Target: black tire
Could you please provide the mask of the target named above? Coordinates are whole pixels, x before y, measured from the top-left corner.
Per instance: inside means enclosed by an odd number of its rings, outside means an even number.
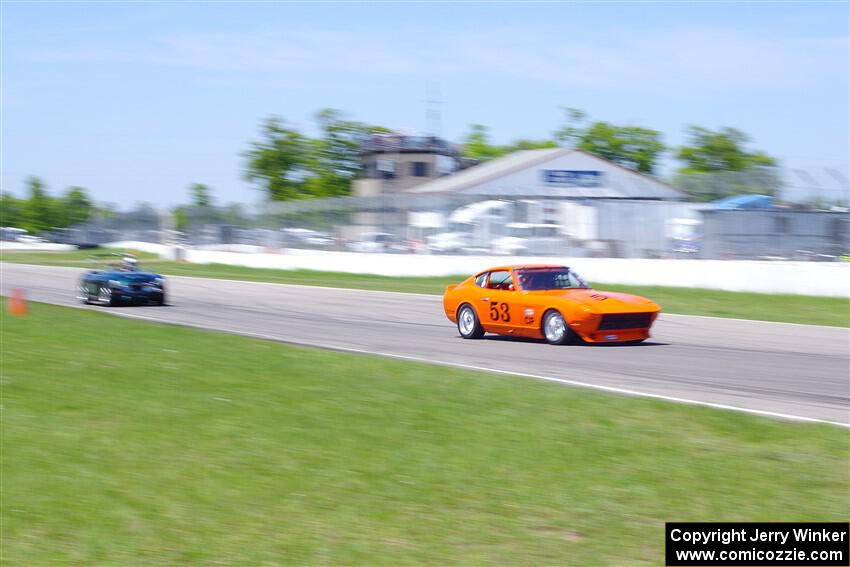
[[[541,323],[541,331],[545,339],[549,344],[556,345],[562,345],[574,342],[576,336],[562,315],[556,310],[552,309],[545,313]]]
[[[457,316],[457,326],[459,334],[465,339],[481,339],[484,335],[484,330],[473,308],[466,303],[459,308]]]

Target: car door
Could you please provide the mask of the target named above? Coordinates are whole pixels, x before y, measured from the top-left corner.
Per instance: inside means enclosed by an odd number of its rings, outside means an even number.
[[[479,308],[480,319],[485,329],[491,329],[496,332],[503,332],[516,326],[518,314],[516,312],[516,293],[511,272],[507,270],[493,270],[488,277],[486,289],[482,290],[482,304]]]

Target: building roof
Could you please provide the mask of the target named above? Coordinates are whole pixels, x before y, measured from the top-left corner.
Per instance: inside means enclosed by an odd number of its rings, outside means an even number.
[[[521,150],[459,172],[421,184],[406,192],[416,194],[457,193],[495,197],[536,198],[618,198],[641,199],[684,199],[685,195],[662,181],[583,151],[570,148],[549,148],[534,150]],[[608,176],[607,183],[601,187],[561,186],[538,183],[511,186],[503,185],[495,188],[486,184],[513,174],[542,165],[571,154],[579,154],[597,161],[608,169],[615,167],[624,173],[618,176]]]
[[[380,133],[371,135],[361,144],[361,154],[398,153],[431,153],[454,156],[458,153],[457,148],[447,141],[435,136],[415,136],[396,133]]]
[[[722,198],[709,203],[709,207],[713,209],[768,209],[773,207],[773,198],[767,195],[751,194],[745,194],[743,195],[738,195]]]

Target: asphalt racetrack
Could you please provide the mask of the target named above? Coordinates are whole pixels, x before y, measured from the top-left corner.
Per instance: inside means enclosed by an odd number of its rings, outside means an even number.
[[[653,329],[653,338],[640,345],[573,345],[556,347],[540,342],[488,335],[480,341],[463,340],[442,312],[441,297],[423,295],[178,277],[167,278],[169,306],[84,307],[111,314],[241,334],[318,347],[352,351],[520,375],[631,394],[655,396],[677,401],[722,406],[771,415],[850,424],[850,330],[841,328],[663,314]],[[28,299],[52,304],[81,306],[75,297],[81,269],[2,263],[2,293],[7,296],[11,288],[23,288]]]

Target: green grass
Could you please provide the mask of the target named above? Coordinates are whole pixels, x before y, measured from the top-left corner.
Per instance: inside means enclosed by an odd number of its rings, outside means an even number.
[[[627,292],[649,297],[661,305],[665,312],[685,314],[850,327],[850,298],[839,298],[718,291],[705,289],[623,285],[593,282],[598,289]],[[276,270],[216,264],[206,265],[164,261],[151,254],[139,254],[143,267],[162,274],[268,282],[433,294],[442,294],[446,285],[460,282],[465,276],[432,277],[395,277],[300,270]],[[90,251],[62,252],[5,252],[0,255],[2,261],[36,264],[82,266],[89,264]]]
[[[2,562],[7,565],[270,565],[274,564],[415,565],[657,565],[662,562],[664,521],[847,521],[848,431],[835,426],[781,422],[742,414],[613,395],[523,379],[295,347],[245,338],[127,320],[104,314],[32,303],[27,317],[2,316]]]
[[[104,249],[64,251],[38,251],[0,250],[0,260],[10,262],[45,265],[86,267],[92,264],[92,256],[106,254],[131,252],[140,258],[146,265],[152,261],[158,260],[158,256],[154,254],[132,250],[122,249]]]

